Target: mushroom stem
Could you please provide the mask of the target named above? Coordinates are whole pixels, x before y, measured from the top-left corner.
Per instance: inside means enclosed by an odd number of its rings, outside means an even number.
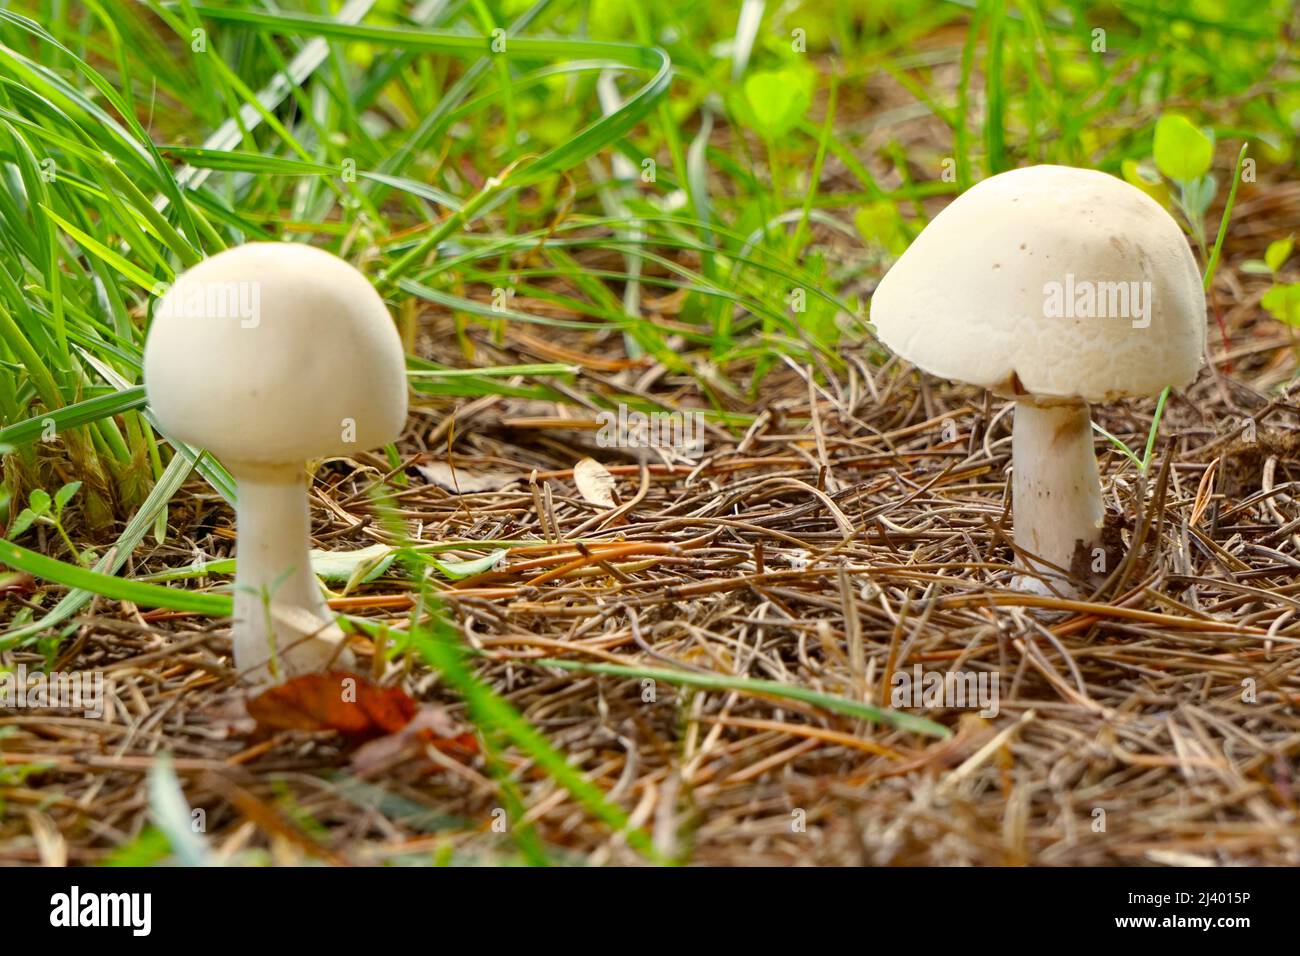
[[[352,664],[351,654],[342,647],[343,633],[334,622],[310,563],[310,521],[302,463],[284,466],[231,468],[237,480],[237,569],[235,582],[233,640],[235,664],[243,681],[261,684],[337,666],[347,668]]]
[[[1099,546],[1104,513],[1088,405],[1083,402],[1042,406],[1021,400],[1016,407],[1013,431],[1014,493],[1014,537],[1017,547],[1070,573],[1090,566],[1094,549]],[[1025,575],[1016,584],[1025,589],[1046,591],[1043,582]],[[1038,561],[1028,561],[1029,567],[1048,574],[1056,572]],[[1062,581],[1056,587],[1068,596],[1076,595],[1077,589]]]

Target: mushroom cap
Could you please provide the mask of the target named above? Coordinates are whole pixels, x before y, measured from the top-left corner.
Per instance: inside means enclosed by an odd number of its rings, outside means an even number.
[[[232,247],[186,270],[158,302],[145,346],[143,367],[148,401],[164,433],[207,450],[230,465],[269,466],[369,449],[398,438],[407,417],[407,388],[403,347],[387,308],[367,278],[344,260],[324,251],[298,243],[261,242]]]
[[[1050,400],[1108,401],[1123,396],[1143,396],[1191,383],[1202,363],[1206,309],[1201,277],[1182,230],[1161,206],[1136,187],[1102,172],[1043,164],[1003,173],[974,185],[937,215],[891,268],[872,296],[870,316],[881,341],[908,361],[937,376],[985,387],[999,394]]]

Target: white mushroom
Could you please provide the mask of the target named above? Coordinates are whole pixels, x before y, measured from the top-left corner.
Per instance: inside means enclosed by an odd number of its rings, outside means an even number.
[[[1089,571],[1100,543],[1103,513],[1088,404],[1132,396],[1150,396],[1191,383],[1201,365],[1205,340],[1205,299],[1197,266],[1182,231],[1165,210],[1136,187],[1097,171],[1042,165],[996,175],[970,188],[936,216],[885,276],[872,297],[871,318],[884,344],[930,374],[983,387],[1017,401],[1013,434],[1014,539],[1019,548],[1043,560],[1029,562],[1039,573]],[[1077,593],[1065,580],[1057,580],[1058,590]],[[1024,578],[1019,585],[1034,587],[1034,579]]]
[[[309,562],[310,528],[304,464],[307,459],[352,453],[396,440],[406,422],[407,396],[403,348],[386,306],[364,275],[338,257],[300,243],[253,243],[223,251],[185,272],[159,301],[145,346],[144,374],[149,402],[164,433],[214,453],[236,477],[238,534],[233,633],[235,663],[243,679],[259,684],[335,666],[348,667],[352,662]]]

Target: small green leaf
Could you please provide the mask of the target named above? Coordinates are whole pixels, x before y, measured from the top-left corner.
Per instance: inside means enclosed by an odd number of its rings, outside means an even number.
[[[29,496],[29,504],[36,517],[40,517],[45,515],[49,512],[51,504],[51,499],[48,493],[41,489],[34,489]]]
[[[428,560],[446,577],[451,580],[459,580],[489,571],[498,565],[507,552],[503,549],[499,549],[479,558],[466,560],[442,560],[434,557]]]
[[[26,508],[15,518],[10,528],[9,533],[9,538],[16,538],[26,531],[35,521],[38,516],[30,508]]]
[[[883,200],[866,204],[860,208],[854,217],[854,223],[865,241],[878,245],[893,255],[900,255],[906,250],[908,243],[903,228],[902,219],[894,203]]]
[[[804,117],[812,103],[813,73],[808,69],[792,65],[778,70],[756,72],[749,75],[744,82],[744,117],[759,135],[769,141],[778,139],[788,134]]]
[[[1276,240],[1268,245],[1265,255],[1265,261],[1270,272],[1276,273],[1291,255],[1294,245],[1294,237],[1287,237],[1286,239]]]
[[[1197,219],[1202,219],[1210,207],[1217,188],[1215,177],[1211,173],[1184,184],[1183,191],[1184,204],[1189,212]]]
[[[60,514],[69,501],[76,495],[82,484],[79,480],[65,484],[55,495],[54,500],[54,509],[56,514]]]
[[[155,826],[146,826],[135,838],[111,851],[98,865],[106,867],[140,867],[156,865],[167,859],[171,851],[170,844],[165,834]]]
[[[1276,285],[1267,291],[1261,300],[1261,305],[1274,317],[1293,326],[1300,326],[1300,283],[1294,284]]]
[[[1179,182],[1190,182],[1199,178],[1209,171],[1213,157],[1213,141],[1183,115],[1170,113],[1161,116],[1155,127],[1153,153],[1157,168],[1166,176]]]

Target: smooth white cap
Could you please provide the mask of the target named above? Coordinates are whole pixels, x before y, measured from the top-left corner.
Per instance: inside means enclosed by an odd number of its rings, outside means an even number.
[[[1182,229],[1158,203],[1130,184],[1102,172],[1042,164],[1000,174],[972,186],[935,217],[884,277],[872,297],[870,317],[883,344],[932,375],[986,387],[1002,395],[1098,402],[1126,396],[1144,396],[1191,383],[1203,360],[1206,308],[1201,277]],[[1087,286],[1094,292],[1093,310],[1087,310]]]
[[[148,400],[165,434],[209,450],[227,464],[278,465],[372,448],[398,438],[407,417],[407,385],[402,344],[384,302],[364,275],[341,258],[299,243],[252,243],[225,250],[184,272],[158,303],[145,346],[143,367]]]

